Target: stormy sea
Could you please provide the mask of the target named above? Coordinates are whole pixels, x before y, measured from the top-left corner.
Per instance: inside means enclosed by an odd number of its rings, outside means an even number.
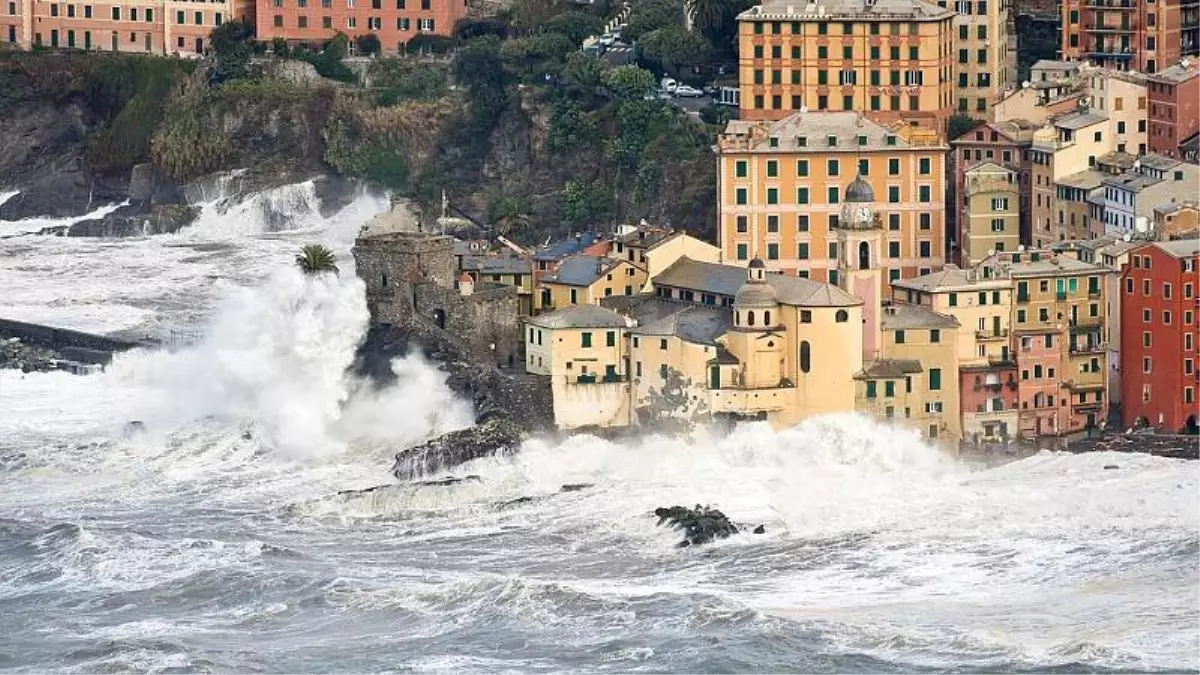
[[[366,193],[332,217],[321,217],[308,183],[241,200],[213,200],[196,224],[177,234],[104,240],[37,236],[49,221],[0,222],[0,317],[127,337],[154,336],[170,346],[121,354],[102,372],[86,375],[0,370],[0,672],[1197,672],[1200,668],[1198,463],[1129,454],[1042,454],[986,468],[943,456],[913,434],[851,415],[818,418],[781,433],[753,423],[722,434],[699,428],[690,438],[649,437],[623,445],[587,436],[529,441],[515,456],[478,460],[451,472],[481,481],[340,495],[387,482],[395,451],[471,422],[472,412],[419,355],[394,362],[397,384],[379,391],[345,374],[369,319],[348,250],[360,225],[388,202]],[[766,535],[739,535],[704,547],[676,548],[679,535],[655,524],[655,506],[711,504],[739,522],[765,525]],[[306,243],[325,243],[337,253],[342,274],[306,279],[291,262]],[[559,494],[560,485],[590,483],[589,489]]]

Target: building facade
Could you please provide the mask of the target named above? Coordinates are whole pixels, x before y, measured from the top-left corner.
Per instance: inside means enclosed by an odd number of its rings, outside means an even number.
[[[1052,122],[1035,132],[1030,149],[1031,167],[1031,245],[1038,248],[1066,239],[1066,234],[1056,228],[1057,183],[1064,177],[1094,167],[1098,157],[1113,151],[1114,136],[1109,132],[1108,117],[1088,109],[1079,110],[1054,118]]]
[[[467,16],[467,0],[259,0],[256,4],[257,38],[268,41],[279,38],[291,43],[318,46],[340,32],[352,37],[372,33],[379,37],[384,52],[406,53],[406,43],[419,34],[438,35],[451,35],[456,21]]]
[[[990,121],[994,120],[993,108],[1007,87],[1013,84],[1016,74],[1010,70],[1008,15],[1008,3],[994,0],[956,0],[954,7],[957,12],[953,22],[956,35],[954,46],[955,107],[958,113]]]
[[[974,265],[996,252],[1017,251],[1020,243],[1019,187],[1015,171],[990,162],[984,162],[968,170],[965,175],[965,207],[961,217],[964,224],[963,231],[961,264],[965,267]]]
[[[1180,147],[1183,141],[1200,130],[1200,59],[1193,57],[1148,77],[1149,103],[1148,130],[1148,146],[1150,152],[1173,158],[1181,157]]]
[[[840,221],[848,187],[858,175],[869,184],[877,200],[874,215],[880,222],[886,254],[879,258],[889,280],[925,274],[944,265],[944,195],[946,147],[934,133],[911,126],[890,130],[855,113],[833,113],[799,113],[774,122],[731,121],[718,140],[718,244],[724,260],[744,264],[753,257],[761,257],[769,269],[837,284],[839,249],[834,233]]]
[[[140,2],[43,2],[36,0],[6,0],[0,7],[0,40],[27,50],[38,45],[43,47],[168,55],[203,54],[207,48],[211,31],[224,22],[236,19],[252,25],[255,20],[254,3],[249,0],[220,0],[200,4],[178,0],[152,0]]]
[[[1141,422],[1167,432],[1196,432],[1198,408],[1197,392],[1200,388],[1200,335],[1197,330],[1199,280],[1198,269],[1200,246],[1195,239],[1147,244],[1129,252],[1129,261],[1121,272],[1121,307],[1123,327],[1121,345],[1122,399],[1122,422],[1127,428]]]
[[[953,53],[955,12],[920,0],[821,0],[809,4],[771,0],[738,15],[740,119],[749,121],[778,120],[800,111],[859,111],[884,124],[900,120],[925,125],[944,133],[954,105]]]
[[[951,258],[958,260],[962,259],[961,251],[966,221],[963,214],[967,206],[965,184],[967,170],[981,163],[990,162],[1015,172],[1018,193],[1019,243],[1028,243],[1030,230],[1030,187],[1031,165],[1029,151],[1034,133],[1040,126],[1024,119],[1008,119],[982,125],[952,141],[951,163],[954,179],[952,188],[953,200],[948,200],[949,208],[956,218]]]
[[[1061,6],[1061,55],[1066,59],[1086,60],[1115,69],[1154,73],[1173,63],[1186,53],[1196,53],[1195,5],[1185,0],[1154,1],[1150,0],[1065,0]],[[1189,30],[1184,30],[1186,16]],[[1184,4],[1192,11],[1185,11]]]

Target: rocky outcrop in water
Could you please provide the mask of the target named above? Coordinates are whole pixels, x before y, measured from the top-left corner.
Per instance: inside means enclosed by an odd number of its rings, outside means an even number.
[[[684,531],[684,539],[677,544],[680,547],[685,547],[704,544],[739,533],[739,528],[721,511],[697,504],[693,509],[681,506],[661,507],[655,510],[655,515],[659,518],[657,526],[668,524],[671,528]],[[761,525],[753,529],[754,534],[765,534],[765,528]]]
[[[458,466],[472,460],[492,456],[510,454],[516,451],[525,437],[525,432],[517,423],[505,418],[494,418],[467,429],[451,432],[397,454],[392,473],[398,480],[411,481],[427,475]]]
[[[0,339],[0,369],[18,369],[24,372],[44,372],[58,369],[59,355],[52,350],[25,344],[17,338]]]

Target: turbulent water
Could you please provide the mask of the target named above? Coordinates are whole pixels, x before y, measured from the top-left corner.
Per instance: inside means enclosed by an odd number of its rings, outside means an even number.
[[[752,424],[721,438],[701,430],[689,439],[650,438],[623,446],[588,437],[530,441],[515,458],[480,460],[455,471],[482,481],[344,495],[337,492],[387,483],[391,456],[399,447],[469,423],[472,411],[448,392],[437,372],[416,358],[396,362],[397,386],[376,392],[342,374],[368,321],[360,283],[346,270],[348,245],[361,222],[385,203],[366,195],[329,221],[316,217],[303,184],[251,203],[210,207],[198,225],[176,235],[107,241],[21,236],[0,240],[0,316],[119,334],[202,333],[198,342],[175,350],[124,354],[100,375],[0,373],[0,671],[270,671],[722,671],[1198,671],[1198,463],[1138,456],[1044,454],[984,471],[942,456],[911,434],[847,415],[817,419],[780,434]],[[654,506],[712,503],[741,523],[766,525],[767,534],[738,536],[710,546],[677,550],[677,534],[655,526]],[[334,246],[344,267],[339,278],[306,279],[289,266],[297,247],[314,240]],[[555,495],[565,483],[593,483],[591,489]],[[268,235],[282,218],[294,227]]]

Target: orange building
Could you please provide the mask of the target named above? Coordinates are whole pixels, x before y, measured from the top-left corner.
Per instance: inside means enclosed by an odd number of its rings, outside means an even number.
[[[1191,0],[1065,0],[1060,6],[1062,58],[1072,60],[1089,60],[1097,64],[1121,70],[1132,70],[1153,74],[1176,62],[1180,57],[1199,52],[1197,22],[1200,15],[1200,3]]]
[[[257,36],[260,41],[282,38],[290,43],[318,44],[332,37],[339,31],[351,37],[372,33],[379,37],[384,51],[404,52],[406,43],[418,34],[451,35],[456,21],[467,16],[467,0],[257,0]]]
[[[43,2],[39,0],[0,0],[0,39],[24,49],[39,46],[57,48],[181,55],[203,53],[212,30],[227,20],[237,19],[250,23],[255,20],[252,0],[218,0],[199,3],[173,0],[110,0],[106,2]]]
[[[770,0],[738,15],[739,47],[740,120],[778,120],[798,111],[856,111],[886,124],[896,121],[915,122],[944,131],[954,106],[954,11],[920,0],[817,0],[811,3]]]

